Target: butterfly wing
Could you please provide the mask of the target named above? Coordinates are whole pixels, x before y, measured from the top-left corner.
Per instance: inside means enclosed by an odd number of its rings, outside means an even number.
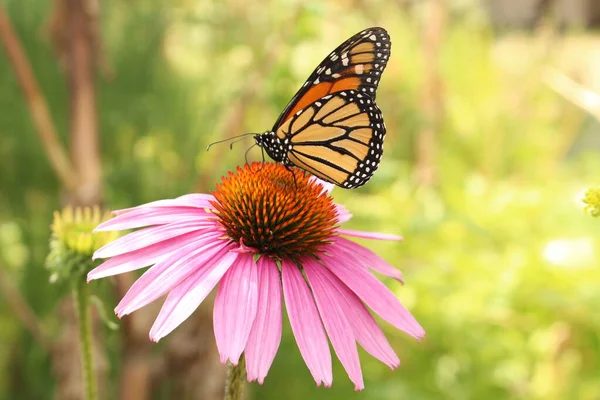
[[[292,99],[281,114],[273,127],[274,132],[293,115],[326,95],[346,91],[355,90],[369,95],[374,100],[376,96],[376,91],[381,75],[387,64],[390,54],[390,37],[384,28],[374,27],[362,31],[351,37],[339,46],[319,64],[302,87]]]
[[[349,90],[324,96],[293,115],[276,131],[277,138],[290,144],[287,150],[287,158],[293,164],[324,180],[345,188],[356,188],[367,182],[378,167],[383,151],[383,142],[386,131],[381,112],[372,97],[358,90]]]

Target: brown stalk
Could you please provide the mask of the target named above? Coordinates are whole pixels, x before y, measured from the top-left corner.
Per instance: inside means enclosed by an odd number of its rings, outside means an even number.
[[[75,190],[78,182],[78,178],[65,150],[60,141],[47,104],[39,88],[23,48],[3,7],[0,4],[0,38],[24,95],[32,117],[35,127],[51,166],[62,184],[69,191]]]
[[[67,14],[66,20],[67,44],[67,72],[71,106],[70,115],[70,148],[71,158],[80,178],[80,183],[77,187],[71,202],[76,204],[89,206],[103,203],[102,178],[102,167],[100,155],[95,83],[95,51],[97,40],[93,29],[95,17],[98,7],[97,0],[63,0],[62,10]]]

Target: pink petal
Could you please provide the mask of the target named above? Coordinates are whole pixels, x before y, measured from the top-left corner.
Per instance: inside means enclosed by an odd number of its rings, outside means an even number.
[[[337,215],[337,219],[339,224],[346,222],[351,219],[352,215],[344,206],[337,204],[335,204],[336,211]]]
[[[345,302],[344,298],[341,296],[332,280],[337,278],[328,270],[322,265],[310,258],[306,258],[301,261],[309,283],[313,290],[315,300],[322,320],[335,352],[347,372],[357,391],[364,389],[364,385],[360,363],[352,327],[345,315],[343,308],[339,305],[340,301]]]
[[[358,297],[342,282],[335,275],[331,274],[330,277],[331,285],[338,291],[340,298],[339,305],[342,309],[342,313],[346,316],[351,325],[354,336],[360,345],[370,354],[392,368],[392,369],[400,365],[400,361],[387,340],[383,332],[373,317]]]
[[[190,316],[206,297],[227,271],[236,260],[239,254],[230,252],[229,246],[218,253],[201,268],[196,271],[178,286],[173,289],[169,294],[163,305],[159,314],[150,331],[150,339],[156,342],[171,332]]]
[[[258,311],[245,349],[247,376],[249,382],[258,380],[259,384],[263,384],[280,344],[282,331],[282,308],[281,299],[282,293],[279,269],[273,260],[263,256],[258,261],[258,279],[259,287]]]
[[[146,226],[167,224],[175,222],[179,220],[187,221],[191,219],[198,220],[202,220],[208,218],[214,218],[214,214],[207,212],[203,209],[188,207],[150,207],[146,208],[139,208],[119,215],[97,226],[93,232],[104,231],[113,231],[137,228]]]
[[[220,281],[215,302],[213,317],[214,330],[217,346],[220,356],[221,363],[225,364],[228,359],[235,365],[239,363],[239,358],[245,347],[257,313],[258,301],[258,268],[253,259],[252,255],[247,254],[238,256],[237,262],[233,264]]]
[[[325,332],[314,300],[310,290],[299,269],[293,264],[287,261],[282,260],[282,278],[284,298],[291,326],[301,354],[318,386],[323,382],[326,387],[330,387],[332,383],[332,373],[331,356]]]
[[[202,269],[205,263],[226,246],[227,242],[217,239],[213,236],[206,236],[197,241],[186,246],[164,258],[144,273],[131,287],[115,309],[115,311],[119,317],[129,314],[159,298],[179,284],[198,269]]]
[[[212,208],[210,202],[215,200],[214,196],[206,194],[187,194],[174,199],[159,200],[134,207],[113,211],[113,214],[118,215],[142,208],[159,207],[171,207],[178,206],[202,208]]]
[[[356,259],[362,264],[369,267],[375,271],[382,274],[396,279],[401,282],[403,282],[402,273],[397,269],[388,263],[382,258],[370,250],[356,243],[341,237],[337,237],[333,239],[334,244],[328,247],[328,252],[333,255],[338,255],[343,258],[351,257]]]
[[[139,269],[156,263],[164,257],[188,244],[195,242],[205,236],[195,232],[191,232],[186,234],[163,241],[135,251],[114,257],[105,262],[88,273],[87,280],[90,281],[104,277],[111,276]],[[220,235],[218,232],[210,233],[216,238]]]
[[[338,228],[337,231],[339,234],[356,237],[361,238],[380,240],[388,240],[403,241],[404,239],[400,236],[389,234],[374,232],[366,232],[354,230],[342,229]]]
[[[392,325],[418,339],[422,338],[425,333],[423,329],[415,319],[388,288],[368,271],[353,263],[351,259],[341,259],[327,255],[323,255],[323,259],[328,268],[350,289],[375,312]]]
[[[215,230],[216,221],[207,220],[198,221],[178,222],[170,224],[147,228],[136,231],[119,238],[97,250],[93,255],[93,259],[113,257],[119,255],[132,252],[183,234],[208,228],[209,226]]]
[[[352,323],[353,332],[357,341],[367,352],[393,369],[400,365],[400,361],[385,336],[383,332],[373,317],[357,296],[347,289],[348,292],[345,297],[349,301],[343,307],[348,318]]]

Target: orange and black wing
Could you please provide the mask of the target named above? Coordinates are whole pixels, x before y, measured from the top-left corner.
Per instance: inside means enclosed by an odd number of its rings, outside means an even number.
[[[284,123],[275,133],[280,140],[288,140],[287,158],[294,165],[309,172],[322,179],[344,188],[356,188],[366,183],[377,169],[383,153],[383,142],[386,131],[381,112],[372,97],[358,90],[348,90],[324,96],[296,113]]]
[[[375,100],[378,83],[389,59],[391,46],[390,37],[384,28],[374,27],[362,31],[351,37],[339,46],[321,62],[302,87],[289,103],[281,114],[273,127],[274,132],[293,115],[326,95],[353,90],[366,94]]]

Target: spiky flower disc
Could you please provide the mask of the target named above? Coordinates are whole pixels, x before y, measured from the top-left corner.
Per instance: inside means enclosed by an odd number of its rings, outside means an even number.
[[[213,194],[217,201],[210,202],[217,210],[216,214],[232,240],[256,249],[261,253],[281,258],[290,258],[295,259],[301,256],[317,254],[321,246],[331,242],[337,221],[335,205],[320,185],[299,170],[287,170],[276,164],[267,164],[255,163],[243,168],[238,167],[235,173],[231,171],[228,176],[222,178],[222,183],[217,185],[217,189]]]

